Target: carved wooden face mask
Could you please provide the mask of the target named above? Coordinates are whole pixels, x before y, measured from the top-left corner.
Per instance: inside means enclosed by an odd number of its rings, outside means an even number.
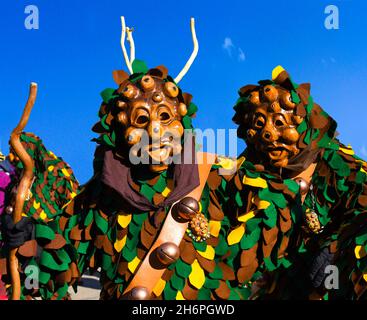
[[[120,85],[118,92],[123,98],[116,103],[120,110],[117,115],[117,120],[123,127],[123,138],[130,148],[130,155],[148,160],[151,171],[159,172],[166,169],[174,156],[180,154],[182,148],[181,141],[184,129],[181,123],[181,118],[186,114],[187,110],[186,105],[182,102],[180,102],[178,97],[180,92],[177,86],[172,82],[166,82],[162,79],[149,75],[145,75],[142,79],[135,83],[126,81]]]
[[[283,167],[287,166],[289,159],[298,154],[300,150],[297,145],[300,136],[296,128],[303,120],[303,118],[294,114],[294,109],[297,105],[292,102],[290,92],[276,85],[275,86],[269,85],[258,87],[258,89],[251,92],[249,98],[248,113],[245,114],[245,119],[247,130],[244,134],[247,143],[252,145],[255,151],[265,156],[265,160],[275,167]]]

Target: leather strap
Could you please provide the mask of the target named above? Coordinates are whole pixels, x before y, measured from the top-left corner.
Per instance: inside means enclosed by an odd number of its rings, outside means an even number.
[[[174,205],[172,205],[170,210],[168,213],[159,235],[151,247],[148,253],[138,268],[128,286],[124,291],[124,295],[128,294],[134,287],[145,287],[151,296],[151,294],[156,285],[166,270],[166,268],[156,269],[150,264],[150,257],[152,253],[156,248],[165,243],[170,242],[179,246],[184,236],[188,226],[188,222],[181,223],[176,221],[172,216],[171,210]],[[200,182],[199,186],[188,194],[187,197],[191,197],[200,202],[200,199],[212,166],[215,162],[216,156],[213,154],[197,152],[199,176]]]

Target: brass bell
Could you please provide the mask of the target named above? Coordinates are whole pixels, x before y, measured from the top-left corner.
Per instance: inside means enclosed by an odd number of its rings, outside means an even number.
[[[6,213],[8,214],[12,214],[14,210],[13,206],[7,206],[5,210]]]
[[[199,205],[198,201],[191,197],[185,197],[180,201],[173,206],[172,211],[173,217],[179,220],[187,221],[191,220],[194,215],[199,211]]]
[[[171,242],[166,242],[168,243],[164,243],[158,247],[156,252],[159,262],[166,266],[171,264],[176,261],[179,257],[180,256],[180,252],[179,247],[175,244]]]
[[[295,177],[295,180],[299,186],[300,189],[300,193],[303,195],[307,193],[309,189],[309,183],[302,178],[301,177],[297,177],[296,179]]]
[[[147,289],[147,288],[140,286],[136,287],[134,287],[129,293],[127,298],[129,299],[127,300],[148,300],[150,297],[150,295]]]

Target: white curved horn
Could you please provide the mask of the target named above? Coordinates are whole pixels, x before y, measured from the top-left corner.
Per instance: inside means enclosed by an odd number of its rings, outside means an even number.
[[[190,68],[196,57],[198,53],[199,47],[198,41],[196,36],[195,25],[195,19],[193,18],[190,19],[190,24],[192,36],[193,44],[194,46],[193,51],[189,59],[184,67],[178,75],[174,80],[177,83],[179,83],[188,71]]]
[[[132,66],[127,53],[125,45],[125,40],[127,28],[126,27],[125,20],[124,16],[121,16],[121,24],[122,28],[121,37],[121,46],[126,64],[128,69],[131,75],[133,73]],[[130,43],[130,47],[132,53],[132,51],[131,42]],[[135,48],[133,48],[134,54],[135,56]],[[129,36],[130,30],[129,32],[128,30],[128,38]],[[133,41],[132,42],[133,44]]]

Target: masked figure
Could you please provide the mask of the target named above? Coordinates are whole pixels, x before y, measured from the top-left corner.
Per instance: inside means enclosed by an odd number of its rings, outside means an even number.
[[[281,190],[283,195],[275,197],[269,192],[261,193],[266,200],[282,209],[277,211],[266,209],[243,216],[245,233],[244,237],[254,236],[251,249],[253,261],[259,258],[259,245],[262,244],[262,253],[265,257],[266,247],[272,242],[275,249],[267,259],[268,271],[277,270],[277,272],[269,273],[262,289],[263,298],[343,298],[352,299],[365,298],[366,282],[366,207],[367,203],[366,174],[366,163],[355,155],[351,147],[343,145],[335,136],[336,122],[310,97],[310,84],[296,85],[283,68],[277,67],[273,72],[272,80],[259,81],[259,85],[249,85],[240,89],[240,97],[235,107],[236,114],[233,119],[238,126],[238,136],[246,141],[247,147],[242,156],[245,158],[240,172],[250,165],[254,166],[259,177],[268,177],[267,181],[257,180],[257,185],[262,184],[271,190]],[[245,175],[242,181],[244,187],[249,182],[253,184],[252,178]],[[283,197],[295,198],[286,206]],[[285,263],[282,253],[287,248],[287,262]],[[247,194],[242,192],[241,198],[246,198]]]

